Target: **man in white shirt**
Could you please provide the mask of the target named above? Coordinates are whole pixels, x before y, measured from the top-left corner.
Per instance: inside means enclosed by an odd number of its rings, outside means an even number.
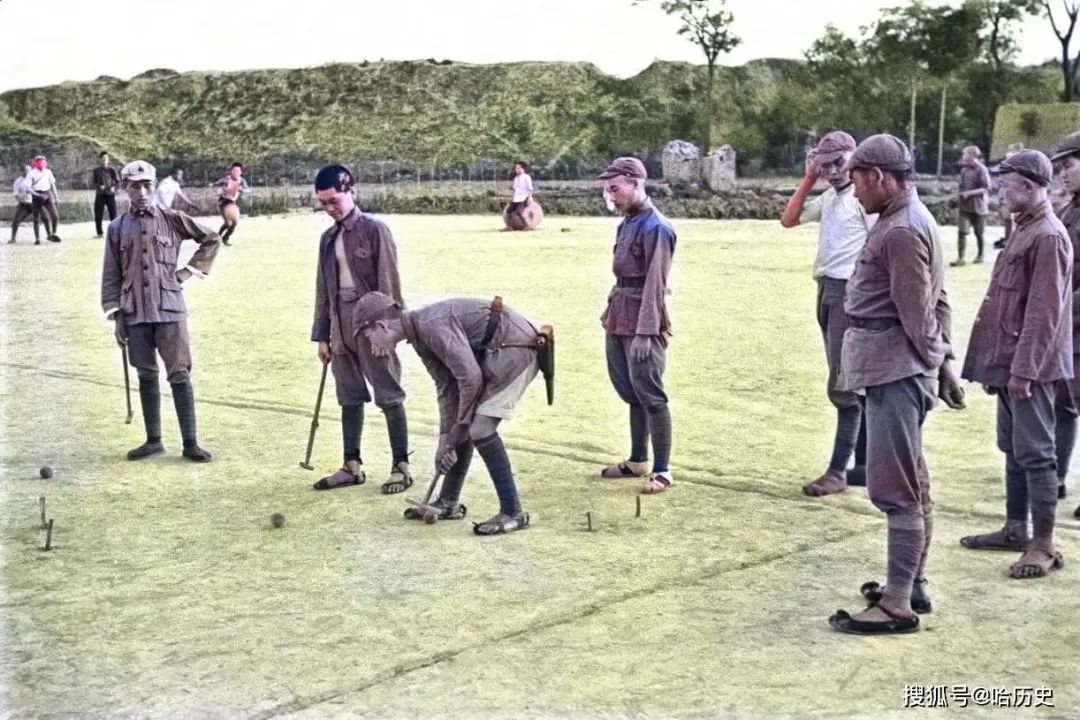
[[[58,224],[58,196],[56,186],[56,180],[52,172],[48,167],[46,156],[40,155],[35,157],[31,163],[32,167],[29,177],[35,222],[39,221],[44,213],[47,240],[60,243],[61,239],[57,234]]]
[[[825,345],[828,368],[827,394],[839,414],[830,464],[824,474],[803,487],[804,492],[814,497],[843,491],[850,484],[865,485],[865,431],[859,399],[855,393],[838,391],[836,385],[844,334],[848,327],[848,319],[844,309],[846,287],[876,216],[868,216],[855,196],[849,172],[844,166],[857,146],[853,137],[841,130],[827,133],[807,157],[805,177],[789,201],[780,222],[787,229],[806,222],[820,221],[817,251],[813,267],[813,276],[818,285],[816,314]],[[805,200],[820,177],[826,179],[831,187],[815,199]],[[855,467],[850,471],[845,470],[854,451]]]
[[[27,163],[24,167],[24,175],[16,179],[13,185],[13,195],[17,203],[11,229],[11,238],[8,243],[13,245],[16,241],[16,236],[19,225],[27,218],[33,215],[31,185],[29,177],[32,170],[32,166]],[[40,245],[40,224],[37,218],[34,218],[34,226],[35,244]]]
[[[158,206],[165,209],[171,209],[175,198],[179,197],[190,206],[196,205],[183,192],[181,188],[181,184],[183,180],[183,168],[174,168],[169,172],[167,176],[158,183],[155,196],[155,201]]]
[[[531,178],[528,172],[528,165],[523,161],[517,161],[513,168],[512,199],[505,212],[508,217],[516,214],[521,220],[520,224],[523,228],[527,224],[523,214],[533,194],[533,186]]]

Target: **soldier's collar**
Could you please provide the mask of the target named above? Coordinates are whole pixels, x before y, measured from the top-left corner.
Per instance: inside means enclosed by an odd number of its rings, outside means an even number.
[[[888,201],[879,213],[879,220],[884,218],[909,206],[917,197],[917,192],[913,185],[906,191],[899,194]]]
[[[342,226],[349,230],[351,230],[356,223],[360,220],[362,213],[358,207],[354,207],[347,216],[340,221],[338,225]]]
[[[412,312],[407,310],[403,310],[400,317],[405,338],[408,343],[416,346],[418,343],[418,333],[415,323],[415,319]]]
[[[1053,208],[1048,198],[1039,205],[1028,211],[1018,214],[1016,218],[1016,225],[1026,225],[1032,222],[1039,220],[1048,215],[1053,215]]]
[[[634,217],[649,212],[653,210],[653,205],[650,198],[646,197],[639,205],[627,209],[626,217]]]
[[[138,210],[133,207],[129,210],[130,214],[136,217],[152,217],[156,215],[156,206],[152,203],[146,210]]]

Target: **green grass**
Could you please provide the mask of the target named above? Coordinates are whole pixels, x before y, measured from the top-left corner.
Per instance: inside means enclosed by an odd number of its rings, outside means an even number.
[[[803,497],[798,488],[825,467],[834,416],[824,397],[824,357],[812,313],[814,228],[783,232],[776,223],[681,221],[672,285],[675,332],[667,377],[676,425],[673,491],[643,500],[644,518],[634,519],[635,482],[600,482],[595,471],[626,452],[626,416],[605,375],[599,319],[608,287],[614,220],[552,217],[534,234],[500,234],[498,217],[388,216],[399,245],[405,296],[413,306],[449,296],[501,296],[531,319],[555,324],[559,345],[557,402],[549,409],[537,381],[505,433],[532,528],[502,538],[479,539],[462,523],[405,523],[403,497],[377,494],[390,466],[383,422],[370,405],[363,447],[369,484],[326,494],[309,490],[317,475],[300,469],[319,370],[309,335],[316,240],[324,215],[246,219],[206,281],[188,284],[201,441],[215,456],[207,467],[183,463],[167,390],[162,407],[168,455],[133,464],[121,459],[142,438],[140,421],[125,427],[120,356],[97,306],[101,250],[89,224],[63,227],[63,245],[0,246],[3,430],[0,496],[0,717],[57,717],[699,718],[726,717],[1075,717],[1080,701],[1076,623],[1080,607],[1075,494],[1060,510],[1064,571],[1028,584],[1005,579],[1009,554],[973,554],[956,545],[959,535],[998,526],[1003,511],[1001,455],[994,448],[992,399],[973,389],[966,412],[934,411],[925,437],[939,515],[929,576],[936,609],[917,636],[872,640],[834,634],[824,620],[836,607],[858,608],[857,586],[883,573],[884,520],[859,489],[818,501]],[[1056,709],[904,710],[905,685],[1052,686]],[[402,346],[418,483],[429,474],[437,417],[432,384],[409,347]],[[989,275],[986,265],[950,272],[949,287],[961,347]],[[340,463],[337,410],[329,387],[313,462],[321,474]],[[464,491],[471,518],[488,517],[498,505],[479,460]],[[55,523],[54,550],[40,551],[38,496],[44,495]],[[288,516],[284,529],[269,527],[275,510]],[[57,471],[52,481],[36,477],[44,463]],[[585,512],[595,515],[596,532],[584,533]]]

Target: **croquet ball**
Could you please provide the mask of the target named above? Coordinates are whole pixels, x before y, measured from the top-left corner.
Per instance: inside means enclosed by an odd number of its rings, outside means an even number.
[[[428,524],[435,524],[438,519],[438,514],[431,512],[426,512],[424,515],[424,522]]]
[[[276,528],[280,528],[284,526],[286,520],[284,515],[281,513],[273,513],[271,516],[271,524]]]
[[[40,477],[44,479],[50,479],[53,475],[53,471],[51,467],[46,465],[41,467],[39,471]]]

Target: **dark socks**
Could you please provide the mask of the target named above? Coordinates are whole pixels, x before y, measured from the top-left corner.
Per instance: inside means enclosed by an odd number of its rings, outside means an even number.
[[[1029,489],[1027,475],[1014,460],[1012,454],[1006,453],[1006,516],[1008,525],[1019,524],[1024,530],[1026,536],[1029,508]],[[1056,492],[1056,476],[1055,478],[1055,494]]]
[[[382,408],[386,418],[389,440],[392,452],[393,463],[402,462],[407,462],[409,453],[408,448],[408,430],[406,414],[402,402]]]
[[[488,437],[475,441],[475,446],[482,458],[492,479],[500,504],[500,512],[509,516],[516,516],[521,514],[522,510],[513,477],[510,461],[501,437],[496,432]]]
[[[360,443],[364,416],[363,405],[341,406],[341,418],[344,462],[349,460],[360,461]]]
[[[196,421],[193,392],[193,388],[190,382],[171,384],[172,394],[184,446],[195,445],[197,436]]]
[[[160,395],[158,377],[146,378],[139,376],[139,392],[145,430],[148,443],[161,442]]]
[[[1069,470],[1072,453],[1075,445],[1077,430],[1077,418],[1066,411],[1057,408],[1055,432],[1057,463],[1057,474],[1059,485],[1064,485]]]
[[[1057,479],[1056,472],[1051,469],[1047,470],[1030,471],[1026,473],[1032,520],[1032,538],[1033,542],[1047,548],[1052,547],[1055,523],[1055,517],[1057,505]]]
[[[658,410],[649,414],[649,432],[651,436],[653,449],[653,472],[668,472],[672,440],[672,418],[669,408],[665,405]]]
[[[858,441],[862,416],[862,411],[859,405],[837,409],[837,424],[834,439],[833,453],[829,465],[829,469],[841,473],[845,472],[849,460]]]
[[[460,498],[461,490],[473,457],[474,447],[471,440],[456,446],[457,461],[445,475],[438,499],[451,503],[457,503]]]
[[[649,432],[648,415],[643,406],[639,405],[629,405],[631,444],[631,454],[629,460],[636,462],[645,462],[648,458],[648,448]]]

